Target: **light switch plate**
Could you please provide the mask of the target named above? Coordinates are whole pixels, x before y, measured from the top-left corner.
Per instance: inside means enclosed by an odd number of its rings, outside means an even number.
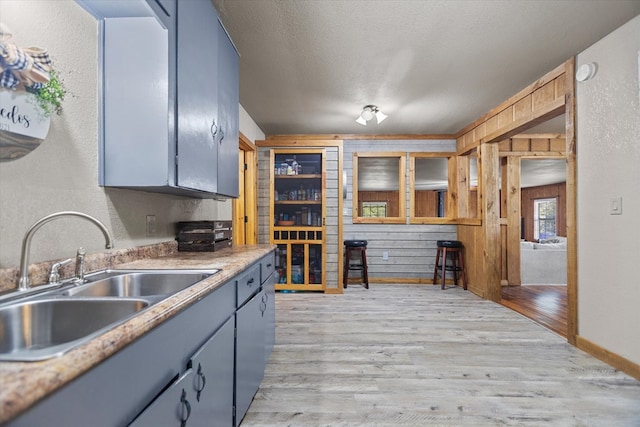
[[[617,198],[612,198],[610,201],[610,215],[621,215],[622,213],[622,198],[620,197],[615,197]]]

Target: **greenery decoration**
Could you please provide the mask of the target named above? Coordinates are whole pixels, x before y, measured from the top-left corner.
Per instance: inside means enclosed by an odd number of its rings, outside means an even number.
[[[42,111],[45,117],[50,117],[54,112],[58,115],[62,115],[62,102],[67,94],[66,89],[62,81],[54,70],[50,70],[50,80],[42,87],[38,89],[31,88],[27,88],[27,91],[35,95],[36,102]]]

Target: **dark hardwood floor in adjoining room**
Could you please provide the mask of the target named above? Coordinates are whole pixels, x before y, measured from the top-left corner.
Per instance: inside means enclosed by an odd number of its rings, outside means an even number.
[[[502,287],[502,295],[501,304],[525,316],[550,329],[563,337],[567,337],[567,287],[562,285],[521,285],[523,286]]]

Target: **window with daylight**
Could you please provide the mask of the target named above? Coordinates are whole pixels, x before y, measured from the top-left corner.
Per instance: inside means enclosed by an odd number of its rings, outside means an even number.
[[[538,199],[534,200],[534,239],[547,239],[556,236],[556,212],[557,202],[556,198],[549,198],[545,199]]]
[[[387,217],[387,202],[362,202],[362,217]]]

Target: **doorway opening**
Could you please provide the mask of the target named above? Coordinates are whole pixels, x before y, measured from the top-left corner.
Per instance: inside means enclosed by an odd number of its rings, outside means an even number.
[[[233,234],[233,245],[245,245],[258,243],[257,212],[257,149],[256,145],[240,132],[239,145],[239,197],[232,202]]]

